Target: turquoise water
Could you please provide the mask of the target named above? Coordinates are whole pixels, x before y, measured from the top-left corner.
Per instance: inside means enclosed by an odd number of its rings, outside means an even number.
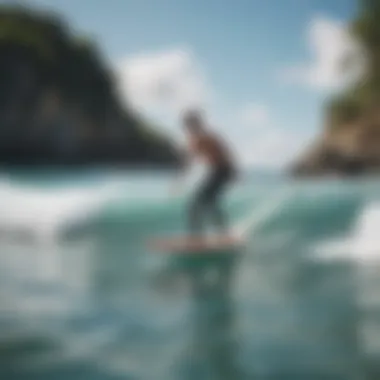
[[[172,199],[167,191],[170,185],[167,176],[133,174],[92,172],[75,173],[8,173],[0,183],[0,228],[2,232],[0,244],[0,379],[79,379],[109,380],[134,379],[160,380],[203,379],[348,379],[378,379],[380,375],[380,304],[378,260],[380,256],[380,238],[377,230],[380,222],[380,181],[327,181],[293,182],[274,175],[249,175],[228,195],[227,204],[232,223],[239,223],[248,216],[255,221],[248,235],[247,247],[239,252],[226,252],[217,256],[171,256],[149,250],[146,243],[152,236],[183,231],[187,195]]]

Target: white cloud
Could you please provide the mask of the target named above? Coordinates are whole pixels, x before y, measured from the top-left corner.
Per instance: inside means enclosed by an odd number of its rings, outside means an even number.
[[[252,103],[242,108],[241,113],[240,119],[243,124],[249,127],[263,127],[269,124],[270,120],[269,109],[265,106],[260,104]]]
[[[137,56],[127,57],[120,62],[117,69],[119,76],[120,90],[122,94],[133,106],[145,111],[162,111],[171,114],[176,114],[185,108],[202,106],[208,99],[209,93],[203,73],[196,59],[190,51],[183,49],[175,49],[156,53],[142,54]]]
[[[177,124],[179,112],[184,108],[202,106],[209,112],[210,108],[209,102],[214,96],[196,57],[189,50],[177,49],[129,57],[122,60],[117,67],[120,89],[128,104],[132,104],[143,112],[156,118],[157,112],[161,121],[167,117]],[[230,141],[240,162],[245,166],[274,167],[280,167],[288,162],[298,153],[300,146],[300,136],[274,126],[270,110],[265,105],[258,103],[250,103],[240,109],[231,122],[223,125],[228,118],[228,111],[221,110],[214,115],[207,114],[209,120],[216,116],[224,114],[225,118],[221,118],[221,123],[216,125],[223,137]],[[179,132],[175,127],[171,132]]]
[[[241,123],[241,128],[235,129],[232,136],[233,140],[233,144],[237,147],[236,152],[237,157],[243,166],[250,167],[282,168],[288,164],[297,156],[302,146],[307,140],[307,136],[287,130],[276,125],[270,112],[269,108],[264,105],[253,103],[242,108],[242,111],[237,115]]]
[[[299,153],[302,146],[307,141],[306,137],[299,134],[290,132],[283,129],[273,127],[249,138],[247,138],[239,144],[239,157],[241,162],[244,166],[255,167],[277,168],[279,169],[283,168],[291,162]]]
[[[363,67],[363,63],[358,59],[362,56],[358,45],[349,34],[346,26],[338,21],[322,17],[315,17],[311,22],[309,26],[307,35],[309,48],[311,53],[311,61],[299,64],[285,70],[283,73],[286,79],[291,82],[296,82],[308,85],[315,88],[331,90],[339,88],[357,77],[360,73]],[[354,56],[359,62],[348,70],[343,70],[342,67],[343,62],[347,56]]]

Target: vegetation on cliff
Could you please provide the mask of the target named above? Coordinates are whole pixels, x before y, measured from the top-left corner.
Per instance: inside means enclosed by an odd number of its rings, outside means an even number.
[[[352,174],[380,171],[380,0],[359,0],[358,14],[350,23],[348,27],[351,34],[360,47],[360,52],[353,56],[347,56],[342,64],[342,70],[349,70],[360,62],[362,66],[361,75],[348,87],[332,99],[327,104],[325,112],[325,128],[320,138],[299,162],[294,167],[295,173],[308,174],[324,174],[329,172],[341,174]]]
[[[61,18],[56,15],[1,5],[0,13],[0,164],[20,163],[25,164],[35,163],[42,164],[117,163],[171,165],[177,163],[177,152],[173,143],[152,128],[130,109],[123,107],[116,93],[115,78],[103,59],[100,51],[94,42],[73,32]]]
[[[356,120],[361,116],[365,115],[368,109],[372,107],[380,101],[380,0],[359,0],[359,13],[349,26],[349,30],[354,38],[360,45],[361,51],[365,56],[365,69],[362,75],[357,82],[338,97],[333,100],[329,109],[338,119],[337,124]],[[358,57],[347,57],[342,68],[346,66],[350,67],[353,62],[357,61]]]

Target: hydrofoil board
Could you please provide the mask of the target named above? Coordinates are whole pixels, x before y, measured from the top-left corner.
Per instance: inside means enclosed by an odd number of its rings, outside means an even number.
[[[163,238],[158,238],[151,241],[150,246],[155,250],[174,253],[182,253],[186,252],[197,253],[203,253],[233,250],[243,246],[245,242],[244,238],[236,235],[223,235],[208,237],[193,237],[183,235],[185,236],[178,236]]]

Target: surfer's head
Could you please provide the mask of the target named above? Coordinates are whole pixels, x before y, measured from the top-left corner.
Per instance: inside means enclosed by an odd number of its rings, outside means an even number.
[[[202,115],[200,111],[195,110],[186,111],[183,117],[183,122],[185,129],[191,133],[198,133],[202,132],[204,128],[204,124]]]

